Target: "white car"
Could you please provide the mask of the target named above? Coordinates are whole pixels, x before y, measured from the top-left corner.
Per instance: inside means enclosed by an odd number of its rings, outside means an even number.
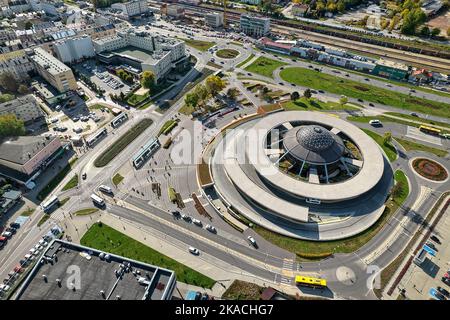
[[[198,226],[202,226],[202,222],[200,220],[196,219],[192,219],[192,222]]]
[[[250,243],[255,247],[257,246],[257,245],[256,241],[253,237],[249,236],[247,238]]]
[[[0,291],[4,291],[5,292],[9,290],[10,288],[10,286],[5,284],[0,284]]]
[[[27,260],[31,260],[30,261],[34,259],[33,255],[31,254],[27,254],[23,257]]]
[[[38,255],[39,253],[39,251],[34,248],[33,248],[29,250],[29,253],[32,255]]]
[[[199,255],[200,253],[200,252],[197,248],[193,247],[189,247],[189,249],[188,249],[191,254],[195,255]]]
[[[376,119],[372,120],[370,120],[369,123],[370,125],[375,126],[381,126],[382,124],[380,120]]]
[[[8,239],[12,237],[12,233],[8,231],[6,231],[2,233],[1,236],[8,238]]]
[[[205,229],[206,227],[206,231],[207,230],[213,233],[216,233],[217,231],[215,227],[211,225],[207,224],[209,225],[206,225]]]
[[[182,219],[184,219],[186,221],[191,221],[191,217],[185,214],[183,214],[181,215]]]
[[[44,248],[39,244],[36,244],[34,248],[38,251],[40,251]]]
[[[48,244],[48,242],[43,239],[42,239],[40,240],[39,241],[39,245],[44,246],[42,247],[46,247]]]

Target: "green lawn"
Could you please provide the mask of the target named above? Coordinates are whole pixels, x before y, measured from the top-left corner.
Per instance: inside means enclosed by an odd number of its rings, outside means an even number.
[[[42,201],[43,200],[54,190],[65,177],[71,170],[73,166],[77,159],[77,158],[72,159],[74,160],[69,161],[69,162],[52,180],[39,192],[37,196],[37,199]]]
[[[397,153],[395,148],[393,145],[389,143],[385,144],[382,136],[370,130],[366,129],[360,129],[362,130],[379,144],[383,150],[386,154],[388,158],[391,162],[395,160],[397,157]]]
[[[28,217],[32,215],[34,211],[34,209],[28,207],[28,208],[19,215],[23,216]]]
[[[389,115],[390,115],[402,118],[409,120],[418,121],[422,123],[432,125],[444,127],[449,129],[450,131],[450,124],[443,122],[435,121],[424,118],[412,116],[413,115],[399,113],[393,112],[387,112],[384,114]],[[398,120],[394,119],[391,121],[395,122]]]
[[[115,175],[114,176],[112,180],[113,184],[116,186],[122,182],[124,178],[123,176],[118,173]]]
[[[79,216],[89,215],[94,213],[98,211],[98,209],[94,208],[89,208],[85,209],[82,209],[75,212],[72,214]]]
[[[415,150],[432,153],[438,156],[439,157],[445,157],[448,153],[448,152],[442,149],[440,149],[421,144],[408,140],[403,139],[398,137],[394,137],[394,139],[398,142],[404,147],[406,151]]]
[[[37,225],[38,227],[45,223],[50,217],[50,214],[44,214],[42,218],[38,221]]]
[[[287,65],[287,63],[271,59],[264,57],[259,57],[259,58],[255,60],[252,64],[248,66],[245,70],[250,72],[255,73],[271,78],[273,77],[273,72],[278,68],[282,66]]]
[[[216,52],[216,55],[221,58],[227,59],[231,59],[235,58],[239,55],[239,51],[232,49],[221,49]]]
[[[133,93],[127,100],[126,103],[132,106],[136,106],[137,105],[149,97],[149,92],[148,92],[143,95],[138,95]]]
[[[94,165],[97,167],[103,167],[110,163],[115,157],[143,132],[154,122],[148,118],[143,118],[140,122],[130,129],[117,140],[94,161]]]
[[[65,191],[73,188],[77,186],[78,186],[79,179],[78,174],[75,174],[62,189],[62,191]]]
[[[169,120],[164,123],[164,124],[161,128],[158,134],[159,137],[162,134],[166,135],[172,131],[175,126],[177,126],[178,122],[174,120]]]
[[[249,57],[242,62],[237,65],[236,67],[239,68],[244,65],[252,59],[253,59],[255,55],[253,54],[252,53]]]
[[[104,224],[95,223],[84,235],[80,240],[80,244],[90,247],[129,258],[165,268],[175,271],[177,277],[177,281],[205,288],[211,288],[215,282],[214,280],[176,261],[141,243]]]
[[[337,110],[359,110],[359,109],[348,104],[342,105],[338,103],[334,102],[325,102],[315,98],[308,99],[303,96],[295,101],[289,101],[282,104],[283,108],[288,111],[293,110],[314,111]]]
[[[211,42],[198,40],[191,39],[179,38],[184,41],[185,41],[186,45],[187,45],[201,51],[205,52],[216,44],[215,42]]]
[[[394,199],[393,199],[396,204],[400,206],[406,199],[409,194],[409,187],[407,178],[404,172],[400,170],[396,170],[398,171],[395,171],[394,178],[396,183],[400,183],[403,185],[402,186],[399,190],[398,194],[394,195]]]
[[[383,104],[403,109],[430,114],[443,117],[450,118],[449,110],[450,104],[446,104],[407,95],[366,84],[341,78],[304,68],[296,67],[291,67],[281,71],[280,76],[286,81],[302,86],[319,90],[324,90],[333,93]]]

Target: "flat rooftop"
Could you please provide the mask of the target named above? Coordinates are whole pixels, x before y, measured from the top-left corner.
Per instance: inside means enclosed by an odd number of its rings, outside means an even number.
[[[166,300],[171,298],[176,283],[175,272],[122,257],[117,255],[109,254],[109,259],[99,257],[101,251],[56,239],[46,249],[16,295],[16,300],[146,300]],[[76,268],[79,268],[80,281],[79,287],[74,289],[72,283]],[[142,284],[138,279],[146,281]]]
[[[149,59],[152,59],[152,52],[147,51],[136,47],[130,46],[125,47],[120,49],[114,50],[112,52],[117,54],[130,57],[143,62]]]

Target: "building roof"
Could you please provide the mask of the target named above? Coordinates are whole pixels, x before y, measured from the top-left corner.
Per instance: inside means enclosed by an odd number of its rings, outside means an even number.
[[[44,137],[42,136],[27,136],[11,137],[3,139],[0,143],[0,159],[11,162],[23,165],[36,155],[40,151],[51,142],[58,137],[49,135]]]
[[[50,244],[39,260],[44,263],[37,263],[19,290],[16,299],[21,300],[122,300],[163,300],[170,299],[175,283],[175,272],[112,254],[107,257],[101,256],[102,252],[98,250],[57,239]],[[74,272],[67,272],[74,266],[78,267],[80,278],[79,287],[74,289],[70,285]]]
[[[283,145],[288,153],[296,158],[296,159],[315,164],[328,164],[336,162],[343,156],[345,148],[342,139],[322,126],[318,125],[306,125],[293,128],[287,132],[283,140]]]
[[[71,71],[71,69],[66,65],[53,56],[43,49],[41,48],[36,48],[34,51],[35,54],[31,58],[39,65],[43,68],[44,68],[51,74],[56,75],[62,72]]]

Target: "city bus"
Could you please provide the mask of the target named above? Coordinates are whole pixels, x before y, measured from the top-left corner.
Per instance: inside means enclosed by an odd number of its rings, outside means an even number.
[[[107,135],[107,130],[108,129],[104,128],[100,130],[92,136],[86,140],[86,144],[90,147],[91,147],[103,137]]]
[[[125,113],[121,113],[111,121],[111,125],[113,128],[117,128],[118,127],[124,122],[128,119],[128,115]]]
[[[55,205],[59,203],[59,199],[58,197],[54,195],[55,196],[50,197],[50,199],[45,202],[41,204],[41,206],[44,212],[49,212],[51,208]]]
[[[316,288],[325,288],[327,285],[327,283],[325,279],[309,277],[297,275],[295,278],[295,281],[296,285],[303,286],[311,287]]]
[[[104,199],[100,197],[95,194],[91,194],[91,198],[94,203],[95,204],[102,207],[106,204],[105,203]]]
[[[439,135],[441,132],[441,130],[439,129],[427,126],[421,125],[419,128],[419,130],[425,133],[431,134],[434,135]]]

